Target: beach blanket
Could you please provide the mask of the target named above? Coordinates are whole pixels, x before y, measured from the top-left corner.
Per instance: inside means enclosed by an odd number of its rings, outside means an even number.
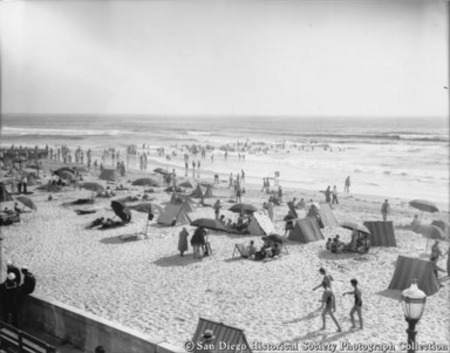
[[[103,223],[100,228],[101,229],[103,230],[108,229],[120,227],[125,226],[126,223],[121,221],[115,221],[111,223]]]
[[[96,210],[82,210],[78,209],[74,211],[79,215],[83,215],[96,213]]]
[[[72,205],[79,205],[88,204],[92,204],[96,201],[93,199],[78,199],[70,203]]]

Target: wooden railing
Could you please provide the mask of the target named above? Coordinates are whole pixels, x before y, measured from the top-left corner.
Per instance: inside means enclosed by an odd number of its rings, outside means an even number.
[[[56,348],[38,339],[33,336],[26,333],[4,322],[0,321],[0,348],[8,352],[15,353],[56,353]]]

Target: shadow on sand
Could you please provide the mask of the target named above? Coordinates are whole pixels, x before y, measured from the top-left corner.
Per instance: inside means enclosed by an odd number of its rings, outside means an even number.
[[[332,253],[329,251],[325,250],[321,250],[318,254],[318,258],[325,260],[332,260],[334,261],[345,260],[349,259],[354,258],[359,255],[358,253],[348,252],[338,254]]]
[[[390,299],[399,300],[401,299],[401,293],[399,290],[388,289],[375,293],[377,294]]]
[[[310,312],[310,313],[300,318],[294,319],[290,321],[286,321],[282,323],[284,324],[291,324],[303,321],[307,321],[312,319],[320,317],[321,311],[317,310],[317,311]]]
[[[203,260],[194,259],[192,254],[186,255],[185,254],[182,258],[179,254],[174,254],[176,255],[172,255],[155,260],[155,261],[151,263],[162,267],[168,267],[183,266],[194,265],[198,263]]]

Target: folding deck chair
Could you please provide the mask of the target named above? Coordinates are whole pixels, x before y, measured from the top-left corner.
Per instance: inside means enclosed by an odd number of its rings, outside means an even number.
[[[234,257],[236,252],[238,252],[239,253],[241,258],[249,258],[249,255],[247,250],[244,244],[235,244],[232,257]]]

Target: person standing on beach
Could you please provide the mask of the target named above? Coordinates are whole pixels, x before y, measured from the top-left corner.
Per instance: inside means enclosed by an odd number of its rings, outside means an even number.
[[[325,191],[325,202],[328,204],[332,203],[331,202],[331,188],[329,185]]]
[[[219,218],[221,206],[221,203],[219,199],[215,202],[215,203],[213,207],[215,214],[215,219],[218,220]]]
[[[339,204],[338,199],[338,193],[336,185],[334,185],[332,192],[332,204]]]
[[[292,229],[293,231],[294,226],[293,222],[295,218],[290,210],[289,212],[288,210],[288,214],[284,217],[285,225],[285,237]]]
[[[188,243],[187,239],[189,235],[188,230],[187,232],[186,227],[183,227],[182,231],[179,233],[178,248],[179,252],[180,250],[180,256],[182,257],[184,256],[184,252],[188,251]]]
[[[345,192],[349,193],[350,191],[350,184],[351,186],[350,176],[348,176],[345,181],[344,192]]]
[[[321,303],[322,301],[322,305],[320,309],[322,310],[322,322],[323,324],[321,330],[325,330],[326,328],[326,314],[330,315],[330,316],[337,327],[337,332],[342,332],[342,330],[339,324],[334,315],[334,313],[336,310],[335,298],[334,294],[331,289],[327,284],[328,283],[323,283],[324,292],[323,293]]]
[[[387,221],[387,217],[390,212],[390,206],[387,199],[386,199],[382,205],[381,208],[381,213],[383,217],[383,221],[385,222]]]
[[[354,295],[354,305],[351,310],[350,312],[350,316],[352,324],[351,328],[353,329],[356,327],[355,322],[354,316],[355,312],[358,314],[358,318],[360,323],[360,329],[363,329],[363,322],[361,310],[362,306],[361,292],[358,287],[358,281],[355,279],[351,279],[350,282],[353,288],[353,291],[348,291],[350,292],[343,293],[343,296],[350,295]]]

